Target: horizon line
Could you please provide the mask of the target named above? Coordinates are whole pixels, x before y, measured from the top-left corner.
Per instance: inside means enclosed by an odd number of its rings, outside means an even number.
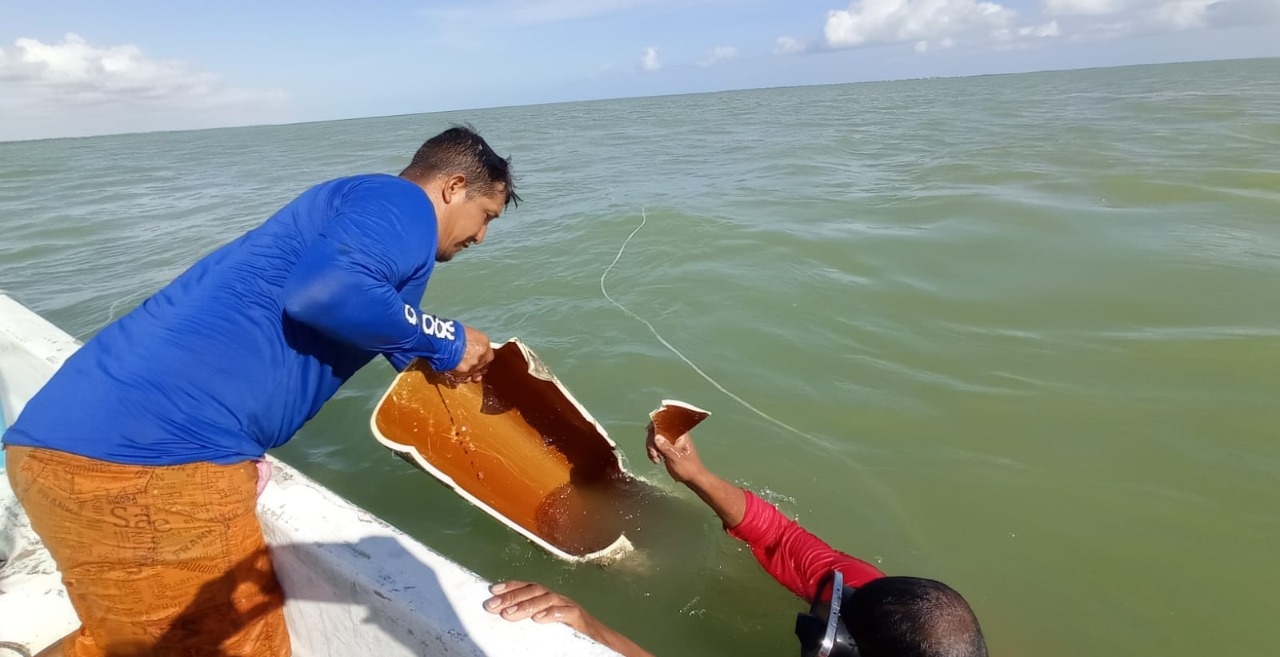
[[[259,128],[272,128],[394,118],[463,112],[474,112],[521,108],[546,107],[560,105],[598,103],[631,100],[671,98],[760,91],[892,83],[948,79],[962,79],[1088,71],[1221,62],[1241,62],[1280,59],[1280,56],[1240,57],[1161,61],[1131,64],[1053,68],[1028,71],[872,79],[857,81],[751,87],[692,92],[574,99],[504,105],[492,105],[380,115],[357,116],[272,123],[257,123],[199,128],[182,128],[163,130],[109,132],[75,136],[41,137],[0,140],[0,145],[34,142],[197,132]]]

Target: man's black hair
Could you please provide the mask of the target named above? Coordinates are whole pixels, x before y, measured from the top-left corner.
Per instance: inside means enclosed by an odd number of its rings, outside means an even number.
[[[500,186],[505,193],[504,205],[518,206],[521,199],[515,191],[509,158],[501,158],[471,126],[456,125],[427,140],[418,149],[411,162],[400,175],[424,181],[440,176],[462,175],[466,177],[468,190],[484,195],[490,195]]]
[[[934,580],[911,577],[884,577],[867,583],[852,596],[848,605],[841,609],[841,617],[857,644],[861,657],[988,657],[985,640],[975,614],[961,595],[943,583]]]

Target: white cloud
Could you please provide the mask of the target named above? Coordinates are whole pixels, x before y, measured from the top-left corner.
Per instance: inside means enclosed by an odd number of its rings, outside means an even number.
[[[0,48],[0,107],[6,116],[0,139],[187,127],[203,127],[266,119],[270,111],[279,107],[284,94],[231,88],[214,74],[198,71],[183,62],[150,58],[134,44],[98,47],[77,34],[68,33],[61,42],[48,44],[32,38],[18,38],[11,49]]]
[[[523,0],[519,2],[499,2],[495,5],[508,7],[512,17],[521,22],[538,23],[564,21],[611,13],[646,5],[658,4],[661,0]]]
[[[1199,27],[1204,27],[1206,23],[1206,14],[1210,5],[1217,4],[1218,0],[1173,0],[1162,3],[1154,8],[1149,15],[1151,19],[1157,27],[1164,27],[1171,30],[1182,30]]]
[[[682,6],[698,2],[712,2],[718,0],[469,0],[462,4],[439,6],[445,3],[438,3],[434,6],[428,5],[416,13],[433,21],[455,24],[471,24],[484,23],[483,27],[488,28],[494,23],[504,22],[527,25],[565,22],[619,13],[648,7],[671,6]]]
[[[1080,38],[1110,39],[1143,34],[1154,34],[1213,28],[1280,24],[1280,0],[1124,0],[1111,8],[1117,8],[1111,21],[1087,26],[1087,31]]]
[[[1044,0],[1042,4],[1043,10],[1050,15],[1105,15],[1118,13],[1126,8],[1126,0]]]
[[[698,61],[697,65],[701,67],[708,67],[720,63],[734,59],[738,56],[739,52],[736,47],[726,46],[720,46],[715,48],[706,56]]]
[[[1211,27],[1227,27],[1268,25],[1280,23],[1280,1],[1274,0],[1226,0],[1210,4],[1206,12],[1206,19]]]
[[[128,45],[99,48],[91,45],[78,35],[68,33],[60,44],[46,44],[31,38],[18,38],[11,52],[6,52],[0,67],[0,79],[47,88],[59,88],[88,96],[104,96],[115,94],[155,97],[204,93],[217,81],[213,75],[186,70],[180,63],[146,58],[137,46]]]
[[[650,46],[646,48],[641,59],[641,66],[644,71],[651,72],[659,70],[661,66],[659,59],[658,48]]]
[[[928,41],[919,41],[914,44],[914,50],[919,54],[926,54],[931,48],[938,49],[947,49],[953,47],[955,44],[954,38],[946,37],[932,44]]]
[[[1061,32],[1056,18],[1047,23],[1036,26],[1024,26],[1017,29],[1017,35],[1021,37],[1050,38],[1060,36]]]
[[[1000,28],[993,31],[990,36],[997,50],[1011,50],[1024,49],[1032,46],[1035,41],[1048,38],[1055,38],[1061,36],[1061,31],[1058,23],[1056,19],[1040,25],[1026,25],[1013,28]]]
[[[996,29],[1011,26],[1015,19],[1015,12],[999,4],[974,0],[856,0],[845,10],[829,11],[824,30],[826,45],[832,48],[845,48],[871,44],[940,39],[979,29]]]
[[[1046,14],[1065,16],[1086,16],[1119,15],[1120,21],[1091,26],[1094,31],[1114,35],[1133,33],[1171,31],[1208,27],[1230,27],[1244,25],[1262,25],[1280,22],[1280,0],[1042,0],[1041,6]]]
[[[854,0],[846,9],[829,10],[824,26],[823,43],[827,49],[851,48],[879,44],[911,43],[917,53],[927,53],[941,47],[942,40],[983,45],[1000,50],[1030,47],[1037,41],[1063,36],[1066,28],[1071,28],[1071,40],[1173,32],[1201,28],[1280,23],[1280,0],[1039,0],[1040,9],[1047,22],[1031,24],[1019,20],[1018,11],[992,0]],[[1055,17],[1073,17],[1062,25]],[[1109,16],[1104,22],[1093,17]]]
[[[795,38],[787,36],[782,36],[777,39],[775,47],[774,53],[781,55],[801,53],[807,50],[807,46],[801,41]]]

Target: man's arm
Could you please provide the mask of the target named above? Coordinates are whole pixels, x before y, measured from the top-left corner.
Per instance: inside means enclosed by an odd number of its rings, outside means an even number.
[[[284,287],[284,309],[290,317],[334,339],[366,350],[397,355],[401,358],[424,357],[436,371],[448,371],[488,362],[493,357],[487,336],[456,321],[437,317],[403,301],[396,289],[434,254],[436,238],[434,215],[421,212],[425,202],[420,191],[391,180],[366,181],[349,191],[339,212],[301,258]]]
[[[714,474],[704,466],[689,434],[682,435],[672,443],[667,437],[657,434],[652,421],[647,428],[647,450],[650,460],[656,463],[664,463],[673,479],[686,485],[716,512],[727,529],[742,523],[746,508],[744,491]]]
[[[744,521],[736,526],[729,528],[730,535],[746,542],[761,565],[781,584],[803,599],[812,600],[827,576],[834,570],[841,569],[846,586],[858,587],[885,575],[875,566],[835,549],[778,511],[775,507],[749,492],[744,491],[746,511]]]
[[[884,574],[866,562],[836,550],[751,493],[733,485],[709,471],[703,464],[689,434],[682,435],[673,442],[660,435],[654,435],[650,424],[649,454],[651,459],[664,463],[672,477],[688,486],[716,512],[731,535],[747,543],[760,564],[774,579],[803,599],[812,600],[822,580],[834,569],[841,569],[847,585],[858,587]]]
[[[403,372],[412,361],[412,357],[404,354],[400,354],[384,353],[383,355],[392,367],[398,372]]]
[[[569,626],[626,657],[654,657],[626,637],[589,614],[575,602],[538,584],[512,581],[494,584],[490,589],[495,595],[485,603],[486,610],[513,622],[529,618],[538,623],[560,622]]]

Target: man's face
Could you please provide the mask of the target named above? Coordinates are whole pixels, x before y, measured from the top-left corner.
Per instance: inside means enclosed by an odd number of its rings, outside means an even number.
[[[504,186],[496,185],[493,192],[485,196],[469,190],[460,175],[447,181],[442,191],[443,207],[438,214],[439,232],[436,262],[447,262],[464,249],[483,242],[489,223],[500,216],[505,206],[506,195]]]

